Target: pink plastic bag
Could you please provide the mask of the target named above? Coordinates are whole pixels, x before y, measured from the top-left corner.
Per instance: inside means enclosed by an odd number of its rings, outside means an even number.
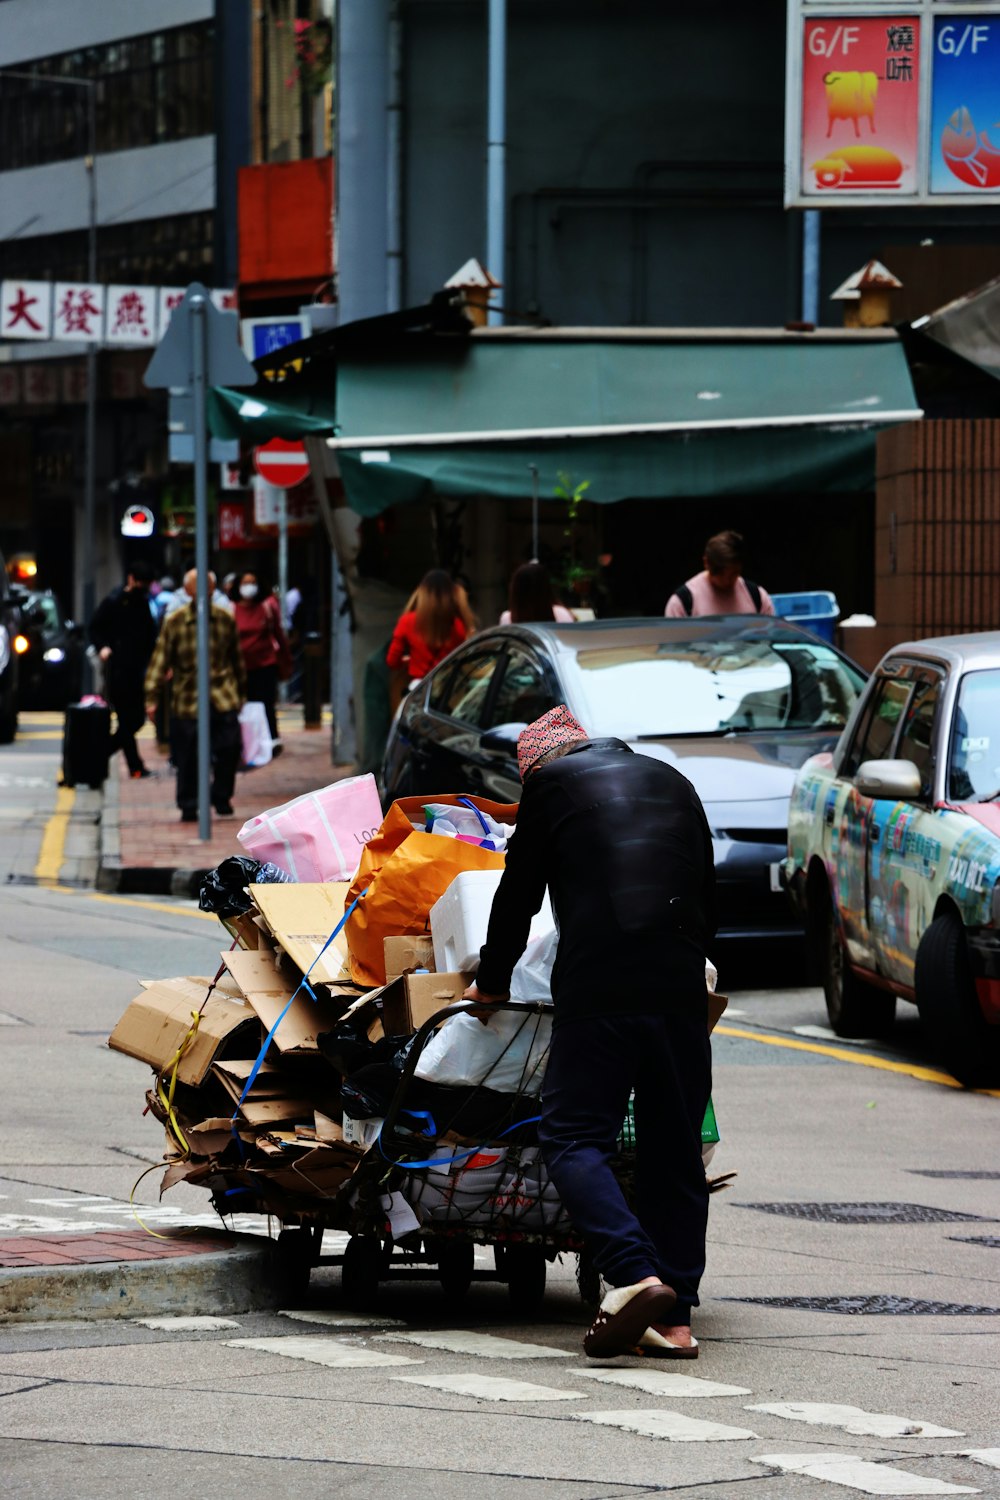
[[[271,861],[301,884],[351,880],[356,871],[365,845],[381,826],[382,812],[373,774],[344,779],[271,809],[245,822],[236,837],[247,853],[263,862]]]

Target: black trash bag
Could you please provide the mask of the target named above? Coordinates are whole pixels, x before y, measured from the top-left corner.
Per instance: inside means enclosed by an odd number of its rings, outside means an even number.
[[[229,856],[206,876],[199,890],[199,909],[224,917],[244,914],[252,908],[253,903],[245,888],[256,881],[261,868],[261,862],[246,856]]]

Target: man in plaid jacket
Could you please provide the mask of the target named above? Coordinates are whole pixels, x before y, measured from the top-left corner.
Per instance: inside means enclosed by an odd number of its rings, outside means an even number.
[[[170,740],[177,781],[177,801],[183,822],[198,821],[197,746],[198,704],[197,677],[197,570],[186,573],[183,586],[189,600],[166,617],[146,674],[145,693],[149,717],[154,718],[159,694],[169,674],[171,682],[171,711]],[[212,771],[211,800],[218,816],[233,816],[232,798],[241,749],[239,713],[246,697],[246,671],[233,616],[210,602],[209,635],[210,742]],[[208,573],[209,597],[216,586],[215,574]]]

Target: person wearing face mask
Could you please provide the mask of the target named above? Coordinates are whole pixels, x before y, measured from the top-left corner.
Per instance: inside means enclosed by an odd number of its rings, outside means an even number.
[[[240,577],[235,608],[236,625],[247,671],[247,700],[264,703],[273,744],[273,754],[280,754],[282,748],[278,735],[275,706],[279,677],[286,676],[290,662],[290,649],[281,618],[280,608],[274,594],[262,592],[256,574],[247,570]]]
[[[149,589],[153,569],[142,560],[129,564],[125,585],[112,591],[99,605],[90,623],[90,639],[104,668],[106,694],[116,714],[117,728],[111,739],[111,749],[121,749],[133,780],[153,774],[145,767],[134,738],[146,719],[143,686],[145,672],[157,640],[157,624],[150,608]]]

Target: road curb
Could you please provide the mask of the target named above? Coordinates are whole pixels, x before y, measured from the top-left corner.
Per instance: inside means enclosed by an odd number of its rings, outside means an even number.
[[[118,892],[122,872],[119,787],[116,769],[112,769],[104,785],[99,818],[99,843],[96,888],[105,893]]]
[[[135,1318],[149,1316],[186,1315],[190,1316],[245,1312],[278,1305],[272,1242],[264,1237],[242,1236],[218,1250],[158,1259],[27,1269],[0,1269],[0,1323]]]

